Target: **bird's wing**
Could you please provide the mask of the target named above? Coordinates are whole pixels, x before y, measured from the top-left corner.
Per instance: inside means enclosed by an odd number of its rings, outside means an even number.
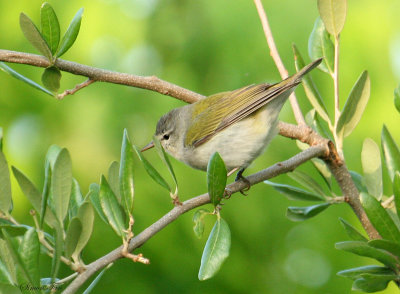
[[[219,132],[223,130],[238,121],[250,115],[283,93],[295,87],[300,83],[303,76],[321,63],[322,59],[320,58],[307,65],[298,72],[290,77],[274,85],[268,84],[262,84],[252,85],[229,92],[215,94],[197,102],[199,104],[194,107],[192,115],[192,122],[188,129],[185,139],[185,146],[192,146],[196,147],[206,142]]]
[[[219,132],[223,130],[238,121],[248,116],[265,105],[274,98],[279,96],[282,93],[298,84],[289,84],[285,86],[279,86],[267,84],[252,85],[230,92],[216,94],[196,103],[201,103],[195,107],[200,111],[192,113],[192,123],[188,129],[185,140],[185,145],[196,147],[206,142]]]

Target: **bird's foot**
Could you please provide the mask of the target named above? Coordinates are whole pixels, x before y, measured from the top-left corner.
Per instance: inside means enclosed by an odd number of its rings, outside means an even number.
[[[251,184],[249,180],[242,175],[245,169],[246,168],[241,168],[243,169],[240,169],[236,176],[235,180],[236,181],[234,182],[241,181],[247,186],[239,191],[242,195],[247,196],[246,192],[250,190]]]

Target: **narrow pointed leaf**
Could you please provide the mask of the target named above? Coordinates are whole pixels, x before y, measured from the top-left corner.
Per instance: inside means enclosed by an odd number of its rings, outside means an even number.
[[[379,200],[382,198],[382,171],[380,151],[378,146],[372,139],[368,138],[364,140],[362,151],[361,154],[361,158],[364,175],[364,181],[368,191],[368,193],[372,195]]]
[[[300,207],[288,207],[286,215],[290,220],[295,221],[303,221],[315,216],[323,211],[331,205],[330,203],[321,203],[323,204],[312,205],[314,206]]]
[[[309,111],[306,115],[305,119],[307,124],[315,131],[325,137],[333,141],[333,137],[330,131],[329,132],[329,127],[326,123],[321,120],[320,115],[316,112],[315,108]]]
[[[10,279],[14,285],[17,284],[16,269],[16,265],[15,267],[16,262],[13,259],[13,257],[11,253],[8,248],[7,242],[6,242],[4,237],[0,238],[0,258],[5,267]]]
[[[354,281],[352,288],[353,291],[361,291],[369,293],[380,291],[386,289],[388,283],[392,280],[398,279],[398,276],[394,274],[392,275],[381,275],[363,274],[362,277]]]
[[[397,227],[385,209],[381,205],[379,201],[375,198],[367,193],[362,192],[360,195],[360,200],[363,207],[368,217],[372,224],[379,233],[382,238],[394,241],[395,242],[400,242],[400,233]]]
[[[46,164],[45,169],[45,178],[43,188],[41,204],[40,213],[40,228],[42,228],[45,220],[45,216],[48,210],[48,200],[50,197],[51,189],[51,185],[52,169],[50,166],[50,164]]]
[[[314,166],[327,185],[330,191],[331,189],[332,191],[332,174],[325,162],[318,158],[313,158],[311,160]]]
[[[343,132],[344,137],[349,136],[359,122],[361,118],[366,106],[370,96],[370,79],[367,71],[364,71],[360,76],[353,87],[347,99],[342,112],[339,118],[337,126],[337,134]]]
[[[0,127],[0,150],[2,153],[3,147],[3,128]],[[0,69],[1,67],[1,62],[0,64]]]
[[[359,278],[363,274],[367,274],[388,275],[392,275],[395,273],[391,269],[386,267],[374,265],[367,265],[369,266],[365,266],[343,270],[337,273],[337,275],[352,279],[354,280],[355,279]]]
[[[33,284],[31,285],[39,285],[40,283],[39,263],[40,245],[38,235],[35,228],[31,228],[27,230],[23,237],[18,251],[22,261],[26,269]]]
[[[320,196],[323,200],[325,194],[322,188],[312,177],[305,173],[298,170],[295,170],[292,172],[287,173],[288,176],[300,184],[304,187],[310,190],[315,194]]]
[[[204,217],[209,214],[211,214],[208,210],[204,209],[199,209],[194,213],[193,218],[194,225],[193,229],[196,236],[197,237],[200,239],[202,236],[204,232]]]
[[[94,183],[90,185],[89,190],[88,196],[93,206],[100,217],[105,223],[108,223],[107,218],[102,209],[100,200],[99,196],[100,188],[98,184],[94,184]]]
[[[101,180],[99,197],[102,209],[109,223],[112,228],[119,236],[123,236],[124,225],[125,221],[125,217],[124,212],[122,208],[119,204],[107,181],[103,175]]]
[[[400,151],[398,146],[395,142],[393,138],[388,130],[385,125],[384,125],[382,129],[381,140],[385,163],[391,179],[393,181],[396,171],[400,171]]]
[[[26,225],[16,225],[3,219],[0,219],[0,229],[2,229],[6,230],[8,234],[12,237],[21,236],[25,234],[27,230],[32,228]],[[0,231],[0,238],[4,238],[3,237]]]
[[[395,270],[397,262],[396,258],[389,253],[385,251],[375,248],[362,241],[346,241],[340,242],[335,244],[335,249],[347,251],[361,256],[373,258],[391,268]]]
[[[31,80],[15,71],[4,63],[0,62],[0,69],[4,71],[4,72],[21,81],[43,92],[51,96],[53,96],[53,93]]]
[[[172,190],[168,183],[165,180],[159,173],[147,160],[141,153],[141,151],[136,147],[138,146],[133,146],[135,151],[143,165],[146,171],[151,178],[158,184],[166,189],[170,192],[172,193]]]
[[[15,177],[21,189],[24,194],[28,199],[31,204],[36,211],[40,211],[41,209],[41,196],[39,192],[31,181],[20,171],[16,168],[12,166],[12,170]],[[47,210],[45,216],[45,220],[48,225],[53,228],[54,228],[57,223],[56,217],[55,216],[51,210]]]
[[[65,257],[69,259],[72,255],[75,250],[77,245],[83,229],[83,225],[78,217],[74,217],[69,224],[66,236],[65,241],[64,247]]]
[[[400,84],[394,91],[394,103],[395,107],[400,114]]]
[[[56,216],[62,225],[68,211],[69,202],[71,193],[72,181],[72,172],[71,159],[69,153],[67,149],[63,148],[59,153],[54,164],[54,168],[52,173],[51,190],[52,197],[53,203],[53,208]]]
[[[91,283],[87,289],[83,292],[83,294],[87,294],[91,293],[91,292],[96,285],[97,285],[101,278],[104,274],[113,264],[114,263],[110,263],[101,271]]]
[[[223,196],[225,190],[227,178],[227,171],[223,160],[217,151],[211,157],[208,163],[207,170],[207,179],[208,191],[211,201],[215,207],[220,203]]]
[[[111,189],[112,189],[119,202],[121,202],[120,190],[119,183],[119,172],[120,166],[118,162],[114,161],[113,161],[109,167],[108,170],[108,175],[107,179]]]
[[[57,67],[53,66],[52,67],[46,68],[43,73],[41,78],[42,80],[43,85],[48,89],[54,93],[58,92],[58,91],[60,87],[60,81],[62,76],[60,71]]]
[[[70,220],[77,215],[79,207],[82,205],[83,201],[83,197],[80,189],[79,184],[75,178],[73,178],[72,181],[71,193],[69,207],[68,212],[69,218]]]
[[[2,263],[5,261],[1,260],[0,261],[0,283],[1,287],[5,288],[7,284],[8,285],[14,285],[14,283],[10,273],[9,272],[6,266]],[[10,293],[8,291],[3,289],[4,293]],[[18,291],[15,293],[19,294],[20,292]],[[1,245],[0,248],[1,250]],[[16,287],[15,289],[17,289]],[[13,293],[12,291],[11,293]],[[14,264],[13,265],[14,267]]]
[[[368,242],[369,245],[375,248],[376,248],[388,251],[389,252],[395,256],[399,258],[400,258],[400,244],[395,242],[383,239],[376,239]]]
[[[324,197],[317,194],[309,192],[305,190],[292,186],[284,184],[280,184],[269,181],[264,181],[264,183],[273,186],[274,189],[283,194],[289,199],[291,200],[312,201],[317,201],[326,200],[323,198]]]
[[[361,234],[358,230],[342,218],[339,218],[349,238],[355,241],[362,241],[366,242],[369,240]]]
[[[323,57],[324,58],[318,68],[327,73],[332,75],[334,71],[334,46],[325,28],[323,21],[318,17],[314,25],[314,27],[309,38],[308,45],[308,50],[310,58],[313,60]]]
[[[76,14],[72,20],[66,32],[63,37],[56,55],[57,58],[61,56],[66,52],[69,50],[69,49],[74,43],[78,35],[80,28],[83,11],[82,7]]]
[[[344,26],[345,21],[347,12],[347,0],[318,0],[318,7],[319,13],[324,23],[327,30],[331,35],[338,36],[342,30]]]
[[[134,180],[133,176],[134,158],[133,148],[128,136],[127,130],[125,128],[124,132],[121,150],[121,154],[119,176],[119,188],[121,196],[121,203],[124,208],[127,215],[131,214],[133,209],[134,197]]]
[[[10,178],[9,169],[7,161],[2,151],[0,151],[0,210],[3,214],[8,215],[10,211],[11,212],[13,204],[12,203],[11,185]]]
[[[5,229],[1,229],[1,233],[5,242],[7,250],[11,257],[14,264],[14,268],[17,267],[15,272],[16,274],[16,278],[18,283],[27,283],[25,282],[33,283],[28,270],[25,265],[19,253],[18,248],[19,247],[15,239],[14,239],[9,235]]]
[[[51,169],[55,168],[54,167],[55,162],[58,156],[62,149],[60,146],[54,144],[50,146],[46,154],[45,161],[45,167],[50,166]]]
[[[310,75],[303,76],[302,82],[305,92],[311,104],[323,119],[328,122],[329,118],[326,108],[319,92],[317,88]],[[298,71],[305,66],[304,60],[299,51],[297,47],[293,44],[292,46],[295,58],[295,62],[296,70]]]
[[[60,40],[60,29],[59,22],[54,10],[49,3],[46,2],[41,5],[41,28],[42,34],[48,45],[52,54],[56,53]]]
[[[153,139],[154,144],[159,156],[167,167],[171,176],[173,176],[172,177],[177,190],[178,189],[178,185],[176,176],[172,166],[168,157],[164,149],[161,145],[159,140],[154,136]]]
[[[394,177],[393,183],[393,187],[394,199],[397,215],[400,216],[400,172],[397,171]]]
[[[77,244],[75,250],[72,255],[76,259],[86,245],[89,240],[93,230],[94,218],[94,213],[93,206],[88,202],[84,202],[80,207],[77,216],[83,225],[81,234]]]
[[[28,16],[21,12],[20,17],[20,26],[23,33],[27,40],[41,53],[51,61],[52,61],[52,54],[50,49],[40,32],[32,21]]]
[[[53,283],[57,280],[57,276],[59,271],[61,261],[61,257],[64,246],[64,240],[63,238],[64,232],[60,224],[58,223],[54,231],[55,236],[54,240],[55,239],[54,251],[52,259],[51,276],[51,283]]]
[[[230,246],[231,242],[231,236],[228,224],[220,217],[216,222],[210,234],[205,246],[201,260],[201,263],[198,275],[199,280],[205,280],[210,278],[216,274],[224,261],[229,255]]]

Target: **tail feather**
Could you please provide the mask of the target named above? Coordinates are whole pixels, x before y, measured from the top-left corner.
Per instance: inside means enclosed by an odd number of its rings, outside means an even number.
[[[285,80],[288,80],[292,82],[296,82],[299,83],[304,75],[305,75],[316,67],[321,63],[323,58],[318,58],[320,59],[317,59],[312,62],[304,67],[299,71],[295,74],[290,77],[289,77]]]

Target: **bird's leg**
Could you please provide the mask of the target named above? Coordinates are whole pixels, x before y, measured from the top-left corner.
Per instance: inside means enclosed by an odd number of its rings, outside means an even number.
[[[244,173],[245,168],[241,168],[243,169],[240,169],[236,176],[235,181],[236,182],[240,180],[246,184],[246,187],[244,189],[240,190],[240,193],[246,196],[248,195],[245,193],[244,192],[249,190],[251,186],[251,185],[250,181],[243,176],[243,171]]]

